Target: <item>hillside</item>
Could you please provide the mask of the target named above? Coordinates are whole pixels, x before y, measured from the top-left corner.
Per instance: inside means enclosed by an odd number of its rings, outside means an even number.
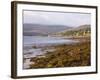
[[[61,32],[62,31],[71,29],[73,27],[71,27],[64,25],[50,25],[36,24],[23,24],[23,32],[24,30],[23,34],[26,36],[36,36],[40,35],[38,36],[43,35],[49,35],[53,33]]]
[[[60,36],[74,36],[72,37],[81,36],[90,36],[91,30],[90,25],[81,25],[81,26],[74,28],[73,28],[69,30],[65,30],[61,32],[56,33],[53,35]]]

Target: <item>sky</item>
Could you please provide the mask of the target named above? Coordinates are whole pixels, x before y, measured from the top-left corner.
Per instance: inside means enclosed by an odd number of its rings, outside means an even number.
[[[23,21],[24,23],[33,24],[49,25],[64,25],[73,27],[77,27],[81,25],[87,24],[91,24],[91,14],[87,13],[76,13],[72,12],[74,13],[70,12],[72,13],[66,12],[56,12],[48,11],[50,12],[44,11],[30,11],[26,10],[28,11],[23,11]]]

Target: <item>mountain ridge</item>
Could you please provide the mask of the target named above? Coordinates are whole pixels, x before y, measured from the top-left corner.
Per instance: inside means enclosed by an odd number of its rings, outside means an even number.
[[[65,30],[66,28],[66,30],[71,29],[73,28],[68,26],[62,25],[48,25],[34,24],[23,24],[23,30],[24,28],[23,34],[26,35],[31,35],[29,36],[36,35],[40,35],[38,34],[43,35],[49,35],[53,33],[54,33]]]
[[[60,36],[58,35],[63,36],[90,36],[91,31],[91,27],[90,29],[91,25],[88,25],[84,24],[86,25],[81,25],[75,28],[69,29],[70,30],[65,30],[61,32],[60,32],[53,34],[57,36],[57,35]]]

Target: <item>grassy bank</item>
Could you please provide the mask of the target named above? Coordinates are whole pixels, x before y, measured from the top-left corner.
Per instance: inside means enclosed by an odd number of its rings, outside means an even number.
[[[62,67],[72,67],[85,66],[89,66],[91,65],[90,60],[90,50],[91,52],[90,47],[90,41],[86,41],[84,42],[79,43],[75,44],[65,45],[54,46],[55,51],[51,52],[47,52],[45,55],[45,57],[37,57],[31,58],[31,62],[34,62],[34,64],[32,64],[31,63],[30,68],[47,68]]]

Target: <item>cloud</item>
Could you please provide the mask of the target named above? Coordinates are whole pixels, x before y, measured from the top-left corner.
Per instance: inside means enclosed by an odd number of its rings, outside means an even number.
[[[24,23],[37,24],[53,25],[62,25],[73,26],[77,27],[76,26],[87,24],[91,24],[91,14],[87,13],[88,14],[84,13],[69,13],[65,12],[67,13],[59,12],[53,12],[39,11],[24,11]]]

